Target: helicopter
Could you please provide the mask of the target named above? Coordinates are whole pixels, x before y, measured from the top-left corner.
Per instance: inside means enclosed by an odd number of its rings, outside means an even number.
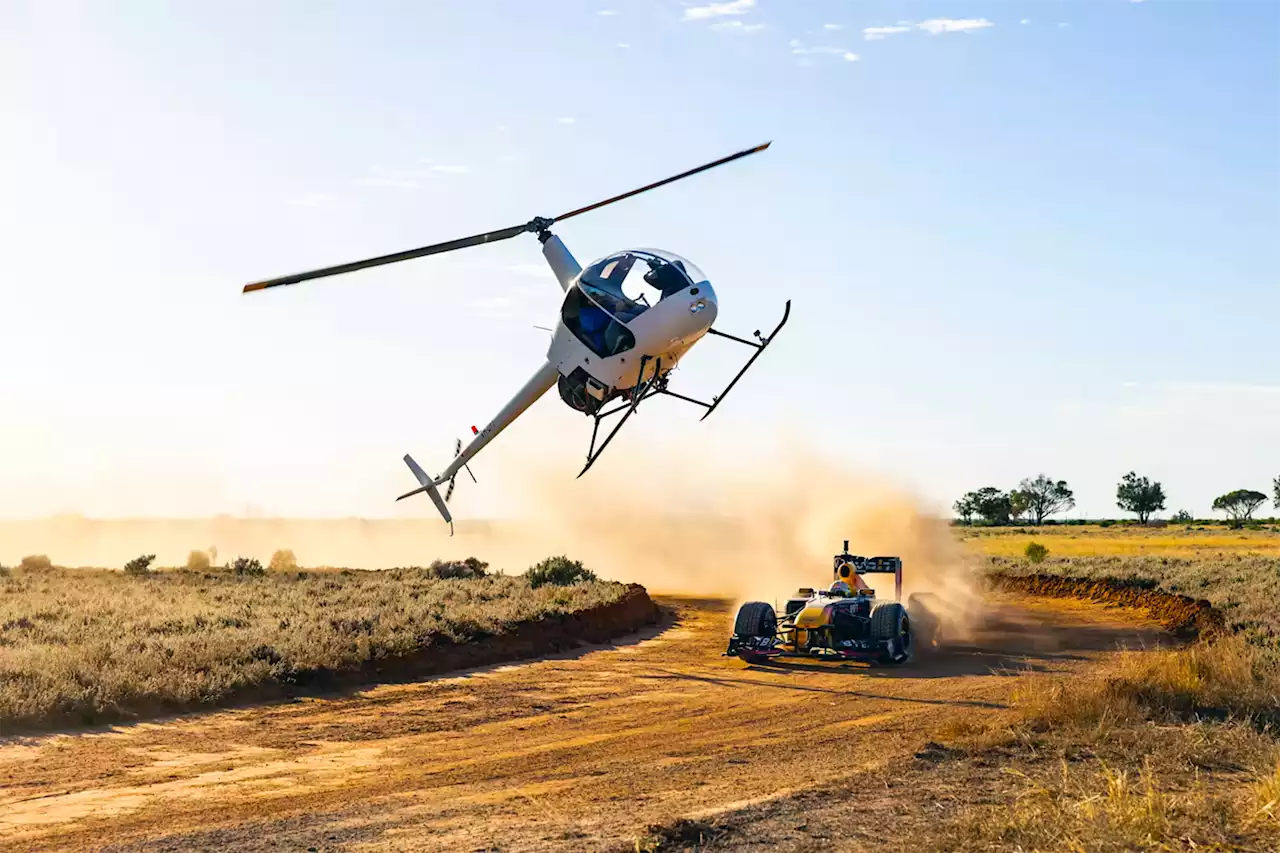
[[[458,438],[451,463],[433,478],[408,454],[402,458],[421,486],[398,497],[397,501],[426,492],[452,532],[454,522],[447,503],[454,491],[457,476],[464,468],[473,479],[469,461],[554,386],[567,406],[594,419],[586,463],[577,476],[587,473],[643,400],[662,394],[704,408],[703,420],[712,414],[790,318],[790,299],[785,304],[782,320],[767,337],[757,329],[752,340],[713,329],[719,301],[706,275],[689,260],[660,249],[630,249],[614,252],[582,267],[550,228],[557,223],[768,149],[769,141],[642,187],[551,218],[537,217],[524,224],[409,250],[246,284],[244,294],[509,239],[528,232],[537,235],[545,258],[565,294],[546,358],[524,385],[483,429],[471,428],[473,436],[465,448]],[[754,348],[754,352],[721,393],[712,397],[710,403],[669,390],[670,375],[681,358],[699,341],[710,334]],[[600,443],[601,422],[621,414]],[[444,496],[437,488],[447,484]]]

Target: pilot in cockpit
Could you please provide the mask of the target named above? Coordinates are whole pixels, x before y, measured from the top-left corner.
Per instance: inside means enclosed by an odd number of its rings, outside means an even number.
[[[660,259],[654,258],[647,261],[651,269],[643,277],[645,282],[660,290],[663,298],[682,290],[690,284],[681,261],[666,262]]]

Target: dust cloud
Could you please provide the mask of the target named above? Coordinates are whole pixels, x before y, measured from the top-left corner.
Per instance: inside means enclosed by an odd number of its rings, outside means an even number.
[[[968,623],[975,600],[973,579],[945,520],[927,511],[919,499],[886,481],[806,451],[777,451],[742,460],[715,459],[669,450],[660,454],[625,456],[579,480],[569,479],[560,460],[526,466],[517,479],[528,534],[546,551],[567,552],[612,578],[642,583],[651,591],[779,602],[800,587],[823,587],[833,580],[831,560],[848,538],[852,554],[900,556],[904,564],[904,593],[935,592],[951,623]],[[892,597],[892,575],[871,575],[866,578],[881,597]]]
[[[276,548],[293,549],[301,565],[381,568],[475,555],[513,574],[550,554],[564,554],[580,560],[606,578],[643,584],[652,591],[780,602],[800,587],[822,587],[832,582],[831,559],[847,538],[853,554],[900,556],[904,563],[904,594],[933,591],[963,622],[975,599],[970,573],[944,519],[930,513],[919,499],[894,484],[806,450],[757,450],[749,459],[652,443],[647,449],[615,447],[587,477],[573,479],[581,461],[553,453],[533,458],[500,451],[491,455],[493,475],[479,489],[501,489],[509,500],[503,520],[459,522],[455,538],[437,518],[393,519],[259,519],[247,518],[106,520],[65,517],[23,522],[0,521],[0,562],[11,564],[27,553],[46,553],[59,565],[117,567],[140,553],[157,553],[159,565],[184,565],[189,551],[217,546],[219,563],[243,554],[266,561]],[[882,598],[892,595],[892,577],[868,576]],[[465,520],[469,501],[464,497],[455,512]]]

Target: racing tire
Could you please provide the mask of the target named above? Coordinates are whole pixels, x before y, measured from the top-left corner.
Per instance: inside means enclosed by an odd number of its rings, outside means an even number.
[[[887,648],[877,661],[879,664],[894,666],[904,664],[910,660],[913,650],[913,642],[910,619],[906,610],[901,603],[895,602],[880,603],[872,610],[869,629],[871,639],[886,642]]]
[[[774,637],[777,632],[777,621],[775,612],[771,604],[764,602],[748,602],[739,609],[734,623],[734,633],[740,637]]]

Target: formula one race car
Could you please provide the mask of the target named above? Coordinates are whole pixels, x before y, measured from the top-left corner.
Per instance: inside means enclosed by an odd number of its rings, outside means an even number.
[[[783,617],[780,622],[771,603],[749,602],[740,607],[725,656],[736,656],[752,664],[781,656],[865,661],[872,664],[899,665],[910,661],[918,643],[932,646],[938,620],[926,605],[926,596],[912,595],[906,607],[901,603],[902,561],[897,557],[864,557],[848,554],[848,541],[844,541],[844,552],[834,557],[834,581],[826,591],[803,588],[787,601]],[[863,576],[872,573],[892,573],[895,578],[894,600],[880,602]]]

